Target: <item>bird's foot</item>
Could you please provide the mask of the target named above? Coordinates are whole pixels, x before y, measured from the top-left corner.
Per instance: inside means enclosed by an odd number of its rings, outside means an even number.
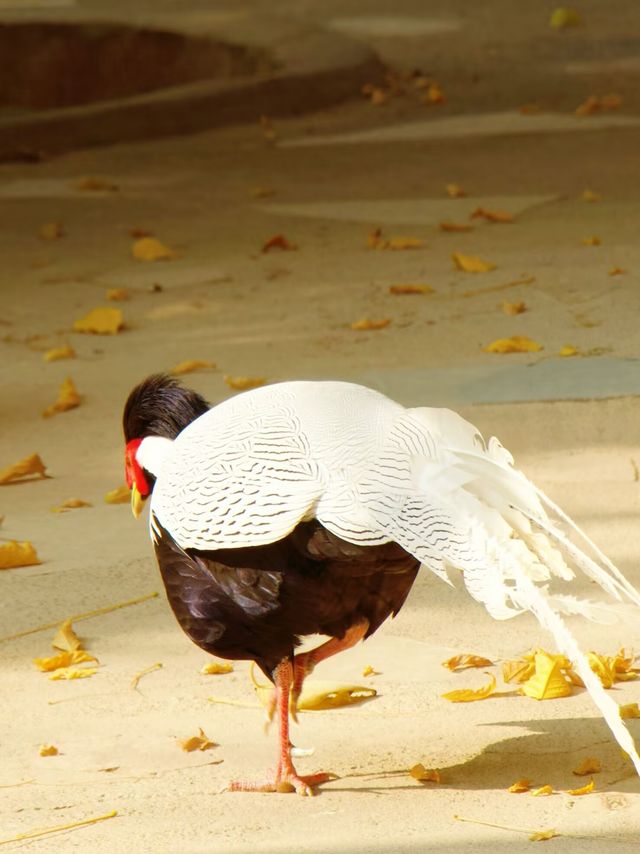
[[[335,774],[321,772],[311,775],[299,776],[293,768],[291,772],[277,772],[273,779],[268,779],[264,781],[233,781],[229,784],[228,791],[289,793],[294,792],[302,796],[314,796],[314,787],[321,784],[337,778]]]

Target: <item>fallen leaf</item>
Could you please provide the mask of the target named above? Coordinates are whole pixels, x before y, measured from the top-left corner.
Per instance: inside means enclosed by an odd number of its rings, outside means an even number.
[[[58,755],[59,752],[57,747],[54,745],[41,745],[39,749],[39,755],[43,757],[54,756]]]
[[[73,680],[91,677],[93,675],[97,672],[98,668],[94,667],[84,668],[73,667],[60,668],[54,671],[49,675],[49,679],[53,681],[68,680]]]
[[[89,661],[97,661],[97,659],[81,648],[77,648],[71,651],[67,650],[51,657],[39,658],[33,658],[32,660],[36,667],[42,672],[51,672],[61,668]]]
[[[368,233],[366,244],[367,248],[372,249],[376,249],[382,241],[382,233],[380,228],[376,228]]]
[[[43,224],[40,228],[39,233],[40,237],[45,240],[57,240],[65,234],[62,223],[58,221],[54,221]]]
[[[106,294],[106,298],[111,301],[126,301],[130,299],[130,291],[126,288],[121,287],[117,288],[113,288],[107,289]]]
[[[501,305],[501,309],[506,315],[513,316],[526,312],[527,310],[526,304],[522,301],[512,302],[507,301],[503,301]]]
[[[611,688],[616,680],[615,660],[611,657],[605,656],[591,651],[587,653],[587,658],[591,669],[598,677],[604,688]]]
[[[99,307],[92,310],[85,316],[76,320],[73,325],[74,331],[83,333],[94,334],[104,334],[115,335],[123,328],[124,324],[123,315],[121,309],[110,307]]]
[[[581,351],[577,348],[571,345],[565,345],[559,350],[558,355],[562,357],[570,357],[582,355]]]
[[[153,236],[153,232],[147,229],[139,227],[135,227],[129,230],[129,234],[132,238],[137,239],[142,238],[149,237]]]
[[[216,367],[215,363],[210,361],[197,359],[193,359],[191,360],[186,360],[179,363],[169,370],[169,374],[176,376],[187,374],[203,369],[212,369]]]
[[[49,362],[66,359],[76,358],[76,352],[74,348],[69,345],[59,347],[50,349],[43,353],[43,359],[45,362]]]
[[[0,544],[0,570],[3,570],[28,566],[37,565],[41,563],[33,546],[30,542],[26,541],[19,542],[11,539],[10,541]]]
[[[575,114],[579,116],[586,116],[603,111],[615,110],[621,106],[622,100],[621,95],[613,94],[602,96],[591,95],[575,109]]]
[[[474,230],[474,226],[468,223],[458,223],[450,221],[440,221],[439,226],[440,230],[447,232],[469,232]]]
[[[619,707],[619,714],[622,719],[627,719],[640,718],[640,705],[636,702],[625,704]]]
[[[266,253],[274,249],[277,249],[285,251],[293,251],[298,249],[297,245],[291,242],[282,234],[276,234],[265,241],[261,248],[261,253]]]
[[[207,675],[213,675],[226,674],[234,671],[233,665],[229,663],[223,663],[214,661],[206,664],[201,668],[200,673]]]
[[[441,695],[445,699],[451,702],[470,702],[485,699],[495,692],[496,686],[496,680],[493,675],[488,674],[490,679],[489,683],[481,688],[477,689],[463,689],[451,691]]]
[[[451,255],[455,268],[461,271],[471,273],[477,273],[488,272],[496,269],[497,265],[492,262],[486,261],[476,256],[465,255],[461,253],[456,252]]]
[[[582,192],[581,197],[582,201],[589,203],[594,203],[600,201],[600,195],[588,189],[586,189]]]
[[[543,796],[547,796],[553,794],[553,787],[548,784],[531,791],[531,795],[536,797]]]
[[[371,676],[380,675],[380,672],[376,670],[370,665],[366,665],[363,669],[362,674],[363,677],[367,677]]]
[[[445,103],[445,96],[439,84],[432,82],[427,88],[422,97],[423,104],[431,105],[436,105]]]
[[[495,211],[487,209],[483,207],[477,207],[470,215],[470,219],[482,218],[492,223],[509,223],[513,222],[515,218],[513,214],[503,211]]]
[[[525,778],[521,778],[509,787],[507,791],[511,793],[518,793],[516,794],[524,793],[529,791],[531,786],[531,781]]]
[[[571,8],[559,7],[552,12],[549,24],[551,28],[561,29],[563,28],[577,26],[581,24],[581,17],[578,11]]]
[[[595,787],[595,783],[593,778],[591,778],[590,782],[584,786],[579,788],[567,790],[567,794],[575,796],[579,796],[588,794],[594,791]]]
[[[56,634],[52,642],[52,646],[59,650],[73,653],[74,652],[82,649],[82,643],[76,634],[73,628],[71,619],[67,619],[60,625]]]
[[[369,86],[365,85],[363,88],[363,93],[368,98],[370,103],[375,106],[380,106],[386,103],[389,98],[389,93],[381,87],[373,86],[369,84]]]
[[[224,374],[223,379],[226,385],[232,389],[241,391],[256,388],[264,385],[267,381],[267,377],[234,376]]]
[[[528,680],[535,672],[534,655],[532,654],[524,657],[503,662],[502,667],[502,678],[507,683],[515,682],[522,683]]]
[[[448,196],[452,198],[461,198],[467,195],[466,191],[461,188],[460,186],[455,183],[450,183],[445,186],[445,191]]]
[[[350,324],[350,328],[355,331],[368,331],[384,329],[389,326],[391,322],[391,318],[372,319],[364,317]]]
[[[412,237],[392,237],[387,240],[384,243],[380,248],[386,249],[394,251],[400,250],[417,249],[424,247],[424,240]]]
[[[521,690],[525,695],[537,700],[552,699],[571,695],[571,686],[562,672],[562,666],[566,660],[563,656],[552,655],[542,650],[538,650],[534,657],[535,669],[534,673],[522,686]]]
[[[392,295],[414,295],[435,293],[435,289],[429,285],[411,284],[397,284],[389,286],[389,293]]]
[[[303,684],[303,689],[298,701],[298,709],[305,711],[314,711],[334,708],[356,704],[377,696],[377,690],[369,686],[346,685],[318,681],[308,680]]]
[[[610,268],[608,272],[609,276],[614,276],[626,274],[628,271],[625,269],[617,266],[613,266],[615,267]]]
[[[131,247],[131,252],[134,259],[143,262],[150,262],[171,260],[177,258],[177,253],[173,250],[165,245],[155,237],[147,236],[143,236],[134,241]]]
[[[52,508],[52,512],[61,513],[66,512],[67,510],[87,507],[91,507],[93,504],[77,498],[69,498],[59,505]]]
[[[502,354],[532,352],[537,352],[543,349],[542,345],[526,336],[514,336],[510,338],[497,339],[482,348],[484,352],[491,353]]]
[[[111,193],[119,191],[119,186],[114,182],[107,179],[96,177],[87,177],[78,181],[75,185],[76,189],[82,192],[107,192]]]
[[[186,739],[181,739],[177,741],[183,751],[188,752],[192,752],[196,750],[205,751],[217,745],[208,739],[202,728],[199,728],[199,734]]]
[[[577,768],[573,769],[572,774],[579,776],[583,776],[601,772],[601,763],[599,759],[592,757],[588,757],[581,762]]]
[[[452,671],[468,668],[492,666],[493,662],[486,658],[478,655],[470,654],[459,654],[442,662],[442,666]]]
[[[539,104],[533,102],[524,104],[519,108],[519,113],[525,115],[532,115],[540,113],[541,109]]]
[[[47,479],[46,471],[46,467],[41,458],[38,454],[33,454],[16,463],[0,470],[0,485],[14,482],[23,478],[35,475],[40,479]]]
[[[78,407],[81,402],[81,398],[72,379],[68,377],[61,384],[57,401],[45,409],[42,413],[42,417],[46,418]]]
[[[427,769],[423,764],[419,763],[412,767],[409,771],[410,776],[420,782],[430,782],[441,783],[441,778],[440,773],[438,769]]]
[[[122,485],[110,491],[104,496],[104,502],[111,504],[122,504],[131,502],[131,491],[126,485]]]
[[[533,833],[529,836],[529,840],[534,842],[541,841],[545,841],[561,835],[553,829],[549,829],[542,831],[537,831]]]
[[[581,244],[589,246],[597,246],[601,245],[601,239],[597,236],[589,236],[581,239]]]

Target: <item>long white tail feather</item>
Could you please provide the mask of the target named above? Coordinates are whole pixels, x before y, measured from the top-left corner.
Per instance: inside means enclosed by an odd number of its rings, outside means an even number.
[[[544,591],[534,585],[523,573],[517,581],[517,596],[520,600],[522,607],[532,611],[542,626],[552,633],[560,651],[573,662],[590,695],[602,714],[621,748],[628,754],[640,776],[640,759],[632,736],[620,717],[618,705],[606,692],[597,676],[593,673],[585,656],[581,651],[577,642],[559,615],[554,611],[546,597]]]

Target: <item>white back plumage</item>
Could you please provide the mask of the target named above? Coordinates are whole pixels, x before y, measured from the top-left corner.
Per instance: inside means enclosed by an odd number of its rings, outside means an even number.
[[[183,548],[214,549],[269,544],[287,535],[300,521],[314,517],[335,534],[352,543],[370,545],[394,540],[445,581],[452,571],[461,572],[468,592],[500,620],[529,609],[554,636],[559,649],[576,663],[577,669],[622,747],[629,753],[640,775],[640,760],[630,735],[558,612],[577,613],[597,619],[599,606],[573,597],[553,597],[546,588],[553,576],[569,581],[575,576],[565,557],[616,599],[626,598],[640,606],[640,595],[573,522],[514,467],[512,457],[494,437],[486,444],[477,429],[449,409],[407,409],[374,391],[354,384],[334,382],[292,382],[263,387],[227,400],[193,422],[177,438],[160,465],[152,498],[152,513]],[[595,560],[567,538],[549,517],[548,512],[569,523]]]

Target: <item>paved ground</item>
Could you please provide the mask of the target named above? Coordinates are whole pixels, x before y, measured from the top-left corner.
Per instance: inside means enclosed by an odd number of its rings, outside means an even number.
[[[367,382],[408,403],[455,405],[487,434],[497,433],[529,475],[566,507],[637,583],[637,438],[640,175],[636,167],[640,139],[637,48],[638,13],[630,2],[580,3],[584,26],[559,33],[548,28],[548,11],[506,3],[353,3],[278,4],[278,13],[365,40],[397,72],[379,106],[363,97],[319,112],[149,142],[80,150],[39,163],[0,165],[2,274],[0,467],[38,450],[54,478],[1,489],[2,536],[34,541],[43,565],[2,573],[2,635],[147,593],[159,587],[143,525],[134,525],[126,506],[106,506],[101,498],[121,480],[120,411],[127,392],[142,376],[192,358],[215,360],[217,369],[187,378],[214,402],[229,394],[223,375],[266,376],[267,380],[326,376]],[[375,665],[380,698],[359,709],[305,716],[299,741],[316,746],[314,762],[343,776],[311,803],[285,797],[214,795],[230,777],[257,771],[270,760],[272,745],[260,733],[260,711],[210,704],[212,694],[252,703],[245,667],[215,683],[197,673],[205,658],[180,634],[162,598],[78,624],[103,665],[97,676],[78,682],[49,682],[29,661],[47,653],[50,631],[3,644],[2,676],[8,699],[3,706],[3,837],[118,810],[118,819],[28,844],[41,851],[212,851],[525,850],[527,835],[453,820],[454,814],[534,831],[554,826],[564,836],[545,843],[560,851],[635,851],[640,837],[638,788],[585,694],[545,704],[506,697],[452,709],[438,695],[459,684],[438,665],[450,653],[469,648],[499,659],[547,641],[528,618],[497,625],[461,591],[451,591],[424,574],[402,614],[370,643],[328,664],[320,676],[359,681],[364,663]],[[512,796],[504,790],[520,775],[569,789],[574,761],[595,750],[605,762],[597,794],[586,798]],[[69,332],[73,320],[104,301],[106,288],[129,288],[123,333],[98,339]],[[178,254],[174,260],[146,264],[131,258],[132,230],[147,229]],[[584,646],[610,651],[618,643],[639,647],[638,628],[581,628]],[[39,416],[69,374],[85,398],[78,409],[44,421]],[[539,352],[495,356],[482,349],[494,339],[526,335],[544,347]],[[221,747],[202,755],[182,754],[172,740],[202,726]],[[419,761],[443,769],[443,785],[427,789],[397,772]],[[408,73],[417,69],[440,85],[446,102],[426,106]],[[573,110],[591,95],[620,94],[620,107],[577,118]],[[453,251],[494,262],[494,271],[472,274],[453,269]],[[367,247],[375,228],[386,238],[419,238],[423,247],[397,250]],[[269,3],[199,4],[201,13],[266,12]],[[77,360],[43,363],[42,350],[71,341]],[[497,224],[468,216],[479,207],[514,213],[513,223]],[[53,515],[49,507],[73,495],[92,502],[91,508]],[[164,666],[131,691],[131,676],[159,660]],[[265,241],[280,233],[297,248],[262,252]],[[397,296],[390,285],[429,285],[433,293]],[[364,318],[391,322],[376,331],[354,331],[349,325]],[[60,744],[61,757],[40,758],[36,748],[45,740]],[[51,241],[38,235],[43,224],[61,222],[64,234]],[[620,703],[638,699],[638,689],[630,682],[615,692]],[[473,231],[441,231],[442,220],[473,224]],[[113,183],[114,189],[81,189],[87,177]],[[503,301],[526,304],[523,314],[505,315]],[[467,194],[452,200],[444,187],[454,182]],[[541,112],[522,114],[518,108],[536,102]],[[44,4],[51,15],[71,4]],[[560,357],[568,345],[580,354]]]

